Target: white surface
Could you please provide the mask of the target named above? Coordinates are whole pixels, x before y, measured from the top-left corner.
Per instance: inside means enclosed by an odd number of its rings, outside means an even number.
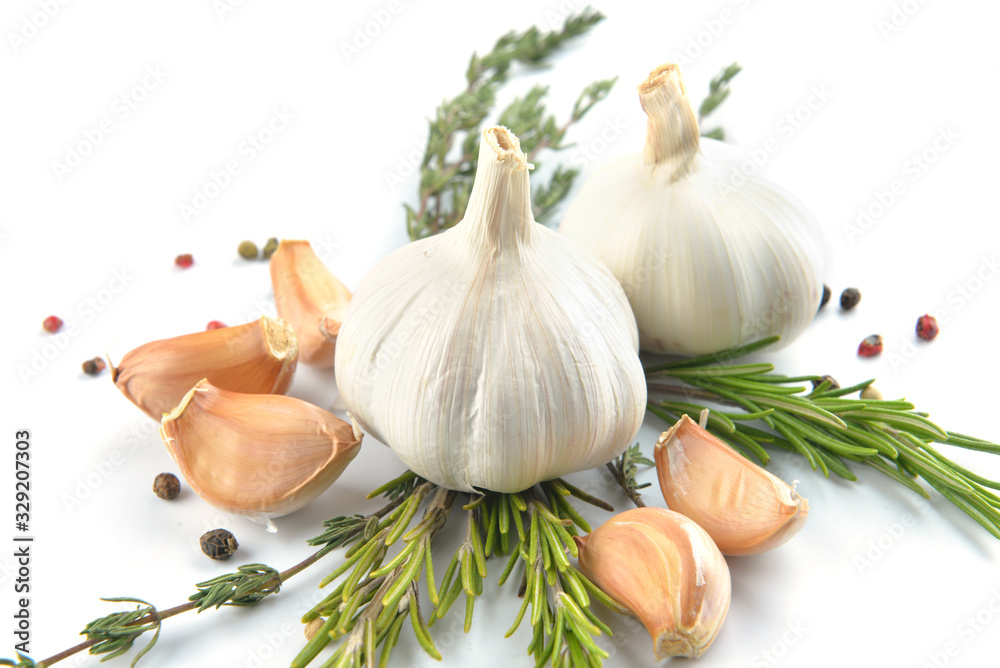
[[[201,329],[211,319],[237,324],[270,309],[267,266],[240,261],[234,250],[241,239],[311,238],[335,273],[351,288],[380,257],[406,241],[402,201],[414,201],[415,177],[392,189],[386,182],[424,142],[427,118],[441,99],[460,90],[468,57],[509,29],[548,24],[573,2],[479,4],[400,1],[385,28],[348,61],[340,47],[392,3],[240,2],[220,17],[223,1],[66,3],[18,50],[10,40],[50,2],[10,0],[0,10],[2,118],[0,261],[8,300],[4,330],[3,497],[12,507],[13,433],[25,427],[33,431],[32,653],[38,660],[75,643],[85,622],[116,609],[97,597],[131,595],[168,607],[184,601],[196,582],[234,569],[235,563],[212,563],[197,551],[197,536],[208,529],[227,525],[242,543],[238,558],[285,568],[305,556],[323,518],[377,508],[362,495],[402,468],[389,450],[370,441],[342,479],[312,506],[280,522],[277,536],[222,515],[188,492],[168,505],[149,491],[154,475],[174,468],[151,421],[120,396],[107,377],[83,377],[80,362],[108,350],[115,360],[140,342]],[[771,358],[786,373],[828,372],[847,383],[876,375],[887,397],[907,396],[944,426],[1000,441],[995,419],[997,310],[995,184],[998,145],[995,28],[1000,11],[994,3],[847,2],[835,4],[739,1],[710,3],[596,3],[610,18],[558,58],[552,70],[515,79],[504,100],[540,80],[551,85],[551,108],[564,117],[580,89],[594,79],[621,75],[613,94],[570,134],[595,157],[571,149],[561,157],[588,166],[615,154],[640,151],[645,123],[633,89],[650,70],[701,37],[704,51],[683,68],[693,97],[700,98],[711,76],[735,58],[745,67],[718,119],[742,147],[775,146],[763,168],[813,207],[829,239],[826,281],[835,291],[858,285],[865,298],[850,315],[830,305],[796,344]],[[824,480],[795,458],[776,456],[771,470],[798,483],[812,507],[808,527],[781,551],[731,561],[734,590],[731,617],[701,666],[980,666],[993,663],[1000,648],[1000,543],[935,495],[932,505],[870,471],[856,485]],[[337,557],[300,575],[260,608],[187,615],[167,621],[157,648],[141,662],[146,666],[285,666],[303,641],[297,618],[317,595],[316,585]],[[459,610],[433,631],[447,665],[534,665],[525,655],[526,632],[501,640],[516,611],[511,590],[493,591],[489,583],[470,635],[461,635]],[[621,644],[609,665],[651,665],[650,643],[643,630],[605,613]],[[203,212],[187,223],[179,211],[231,159],[242,169]],[[51,166],[105,118],[112,132],[61,182]],[[906,189],[863,235],[850,239],[844,229],[898,178]],[[329,407],[335,395],[331,375],[302,368],[290,393]],[[0,654],[11,654],[12,549],[0,550],[3,628]],[[277,108],[295,116],[253,160],[243,142],[270,123]],[[958,136],[926,171],[911,172],[907,163],[950,127]],[[942,334],[931,345],[914,344],[913,323],[923,312],[942,312]],[[853,354],[859,340],[875,331],[886,336],[886,354],[866,361]],[[434,665],[404,633],[393,666]],[[1000,479],[1000,460],[958,450],[955,460]],[[148,67],[162,72],[126,117],[120,96],[143,84]],[[625,499],[595,473],[574,476],[625,509]],[[61,349],[39,326],[53,312],[67,320]],[[879,30],[898,6],[913,13],[888,37]],[[650,418],[639,437],[647,453],[663,425]],[[172,258],[183,251],[195,254],[193,269],[175,270]],[[798,110],[810,118],[794,126],[783,117]],[[39,373],[25,379],[19,370],[35,360]],[[63,665],[96,665],[97,659],[76,657]]]

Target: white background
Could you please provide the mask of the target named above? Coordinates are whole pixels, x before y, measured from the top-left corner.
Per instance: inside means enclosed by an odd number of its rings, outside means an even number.
[[[238,563],[214,563],[197,552],[198,535],[224,525],[242,542],[237,562],[262,561],[282,570],[305,556],[323,518],[377,508],[362,495],[403,468],[388,449],[370,440],[341,480],[314,504],[279,523],[278,535],[221,514],[189,492],[166,504],[149,491],[155,474],[174,469],[152,422],[121,396],[108,379],[81,375],[82,360],[108,351],[114,360],[145,341],[200,330],[210,319],[239,324],[271,309],[267,265],[238,259],[237,242],[278,237],[311,239],[330,268],[352,289],[377,260],[406,241],[402,203],[416,200],[409,155],[424,145],[427,119],[441,100],[459,92],[471,51],[485,51],[506,30],[553,26],[573,3],[513,1],[502,5],[401,0],[391,15],[386,0],[353,3],[184,0],[169,3],[5,1],[0,12],[0,264],[6,297],[3,333],[3,495],[12,516],[14,430],[32,430],[32,653],[38,660],[76,643],[84,623],[116,609],[100,596],[139,596],[165,608],[184,601],[196,582],[232,570]],[[558,57],[551,70],[516,77],[504,100],[540,81],[550,85],[550,107],[563,119],[579,91],[594,79],[621,76],[612,95],[569,135],[595,157],[571,148],[559,158],[591,167],[614,155],[641,151],[645,125],[634,88],[655,65],[681,56],[691,96],[700,100],[712,75],[734,59],[745,67],[718,119],[734,142],[753,150],[774,139],[762,169],[801,197],[816,214],[827,237],[826,281],[835,292],[858,285],[864,300],[850,315],[830,304],[794,345],[769,357],[782,373],[832,373],[845,384],[874,376],[887,397],[908,397],[945,427],[1000,441],[996,415],[997,233],[995,203],[998,150],[995,28],[1000,11],[993,2],[848,1],[831,4],[767,0],[759,2],[598,2],[609,19]],[[1000,653],[1000,543],[936,495],[929,504],[871,471],[859,470],[859,483],[825,480],[796,459],[777,455],[771,470],[798,483],[812,505],[808,525],[790,544],[768,555],[730,560],[734,593],[729,619],[702,666],[983,666]],[[296,618],[315,600],[318,580],[338,563],[335,556],[289,582],[280,595],[253,610],[230,609],[170,619],[144,666],[285,666],[304,641]],[[529,666],[526,632],[501,640],[516,611],[512,588],[493,590],[499,564],[491,564],[491,578],[468,637],[457,609],[434,631],[447,665]],[[650,666],[652,649],[645,632],[605,612],[620,642],[609,665]],[[13,549],[2,548],[0,654],[12,653]],[[336,394],[332,374],[301,368],[290,393],[330,408]],[[180,212],[231,159],[242,171],[188,222]],[[240,145],[270,123],[277,108],[295,118],[250,160]],[[53,168],[103,123],[112,130],[69,174]],[[904,189],[865,229],[849,227],[898,179]],[[914,339],[913,322],[926,311],[941,315],[941,336],[929,345]],[[1000,479],[1000,459],[956,450],[955,460]],[[869,361],[855,357],[857,342],[876,331],[886,338],[885,354]],[[349,57],[344,51],[375,13],[392,18]],[[393,665],[432,665],[405,633]],[[625,509],[626,500],[595,473],[572,476]],[[59,340],[40,331],[41,319],[55,312],[67,321]],[[638,438],[648,453],[664,424],[650,418]],[[193,252],[196,265],[185,272],[172,266],[175,254]],[[911,160],[927,151],[934,163],[914,172]],[[458,521],[444,541],[443,560],[459,534]],[[950,130],[955,139],[934,149],[935,137]],[[64,665],[96,665],[96,658],[77,657]],[[393,188],[386,174],[408,176]],[[662,506],[654,485],[646,498]]]

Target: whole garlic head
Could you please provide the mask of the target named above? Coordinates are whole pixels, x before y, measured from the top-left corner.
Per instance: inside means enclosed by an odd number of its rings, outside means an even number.
[[[823,287],[820,279],[823,257],[821,236],[812,216],[796,198],[757,174],[757,167],[744,152],[722,142],[700,137],[697,119],[676,66],[668,64],[655,69],[639,88],[640,102],[648,117],[645,153],[613,159],[592,174],[570,206],[559,230],[593,250],[623,284],[637,318],[641,349],[656,353],[703,354],[716,352],[777,334],[784,346],[804,330],[817,311]]]
[[[455,490],[521,491],[538,482],[604,464],[624,450],[641,426],[646,400],[644,374],[637,355],[638,338],[634,317],[619,283],[592,254],[568,238],[535,223],[531,210],[527,163],[516,136],[499,125],[483,132],[476,178],[464,220],[444,233],[406,245],[383,260],[363,279],[343,320],[337,343],[335,373],[343,402],[367,432],[392,448],[409,468],[428,480]]]

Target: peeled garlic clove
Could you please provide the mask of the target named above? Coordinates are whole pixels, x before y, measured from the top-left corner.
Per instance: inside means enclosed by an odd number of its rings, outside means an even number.
[[[637,355],[638,339],[633,316],[621,286],[595,256],[568,238],[535,223],[532,214],[527,160],[515,135],[499,125],[483,132],[477,172],[464,220],[443,233],[408,244],[381,261],[359,285],[338,335],[335,371],[341,398],[366,431],[392,448],[407,466],[426,479],[453,490],[518,492],[540,481],[605,464],[626,449],[642,422],[646,400],[645,378]]]
[[[559,231],[584,244],[603,260],[622,284],[637,318],[641,349],[656,353],[701,354],[717,352],[773,335],[781,335],[781,346],[791,342],[812,321],[821,299],[823,254],[821,234],[813,217],[797,199],[760,175],[743,150],[699,135],[697,118],[675,64],[657,67],[639,88],[639,100],[648,118],[645,153],[626,156],[605,163],[590,176],[568,209]]]
[[[359,451],[362,437],[360,429],[307,402],[291,397],[230,392],[202,380],[191,389],[175,409],[162,417],[161,437],[191,488],[208,503],[229,513],[244,515],[267,524],[271,518],[291,513],[312,501],[336,480]]]
[[[293,379],[298,357],[298,346],[295,334],[286,321],[266,317],[240,326],[219,328],[147,343],[127,353],[112,371],[112,379],[123,394],[147,414],[159,421],[164,413],[171,411],[198,381],[205,378],[222,389],[255,394],[284,394]]]
[[[799,496],[792,487],[736,452],[685,415],[669,430],[662,434],[655,447],[655,461],[661,489],[668,507],[694,520],[711,536],[723,554],[734,556],[759,554],[784,544],[803,527],[808,516],[808,500]]]
[[[334,366],[336,339],[340,324],[351,301],[351,293],[323,264],[312,249],[308,240],[282,240],[269,261],[276,306],[279,316],[288,321],[298,336],[301,360],[306,364],[321,367]]]
[[[672,656],[700,657],[714,641],[728,613],[731,596],[730,572],[724,558],[707,533],[693,521],[675,512],[660,508],[644,507],[621,512],[586,536],[575,538],[579,551],[578,563],[581,571],[604,592],[641,621],[651,635],[657,661]]]

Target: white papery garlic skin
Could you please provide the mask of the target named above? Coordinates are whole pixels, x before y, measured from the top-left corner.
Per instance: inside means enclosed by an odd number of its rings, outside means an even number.
[[[641,349],[656,353],[701,354],[716,352],[777,334],[783,346],[799,335],[817,312],[822,290],[823,239],[812,216],[795,197],[758,175],[759,168],[744,151],[718,141],[700,137],[697,119],[676,66],[668,64],[655,69],[639,88],[640,102],[648,117],[645,153],[611,160],[592,174],[570,206],[559,230],[593,250],[623,284],[637,319]]]
[[[448,231],[404,246],[379,263],[359,285],[338,336],[335,371],[343,402],[367,432],[393,449],[407,466],[428,480],[455,490],[521,491],[540,481],[602,465],[623,451],[640,428],[646,403],[645,378],[637,355],[638,335],[628,301],[618,282],[592,254],[570,239],[535,223],[531,210],[527,160],[516,137],[504,127],[493,127],[483,132],[476,178],[464,220]]]

